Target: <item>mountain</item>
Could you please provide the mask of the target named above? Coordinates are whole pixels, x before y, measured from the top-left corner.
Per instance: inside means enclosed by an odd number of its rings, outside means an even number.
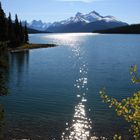
[[[85,15],[79,12],[73,17],[68,18],[67,20],[63,20],[59,22],[54,22],[51,26],[61,25],[65,25],[75,23],[79,23],[79,22],[87,24],[93,22],[103,20],[107,22],[112,21],[116,21],[116,22],[118,21],[114,18],[116,17],[110,16],[106,16],[104,17],[102,16],[98,13],[94,11],[90,12],[89,14],[85,14]]]
[[[59,22],[55,22],[48,27],[47,30],[47,31],[56,32],[91,32],[95,30],[101,30],[108,29],[110,28],[123,26],[128,25],[127,23],[117,20],[115,17],[111,16],[102,16],[98,13],[94,11],[91,12],[87,14],[83,14],[79,12],[73,17],[71,17],[66,20],[61,21]]]
[[[38,21],[34,20],[30,23],[27,24],[28,27],[34,29],[42,31],[57,32],[91,32],[97,30],[102,30],[117,27],[129,25],[127,23],[117,20],[115,17],[111,16],[103,16],[96,12],[97,11],[93,11],[87,14],[79,13],[81,12],[76,13],[76,15],[65,20],[59,21],[52,23],[45,23],[40,20]]]
[[[34,20],[30,23],[27,23],[27,27],[33,29],[40,31],[44,31],[48,29],[47,28],[50,26],[51,23],[47,23],[43,22],[40,20],[36,21],[38,20]],[[22,21],[23,26],[24,25],[26,21]]]
[[[28,33],[33,33],[31,34],[40,33],[51,33],[47,31],[46,32],[47,26],[48,28],[47,23],[43,23],[40,19],[39,21],[34,20],[30,23],[27,23],[26,21],[22,21],[22,25],[24,28],[25,24],[26,23],[28,29]],[[45,28],[45,26],[46,26],[46,27]]]
[[[114,28],[109,29],[105,30],[102,30],[94,31],[94,33],[109,33],[110,35],[110,33],[114,34],[118,34],[116,33],[121,34],[140,34],[140,24],[134,24],[132,25],[126,26]]]

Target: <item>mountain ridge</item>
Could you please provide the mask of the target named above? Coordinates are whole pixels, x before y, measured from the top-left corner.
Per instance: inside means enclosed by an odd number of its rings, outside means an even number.
[[[82,12],[77,12],[75,15],[75,16],[68,18],[64,20],[58,21],[56,21],[52,23],[47,23],[43,22],[40,20],[34,20],[30,23],[27,24],[28,28],[30,28],[42,31],[55,32],[91,32],[95,30],[102,30],[117,27],[129,25],[126,23],[121,21],[110,15],[104,16],[101,15],[95,11],[92,11],[86,14],[80,13]]]

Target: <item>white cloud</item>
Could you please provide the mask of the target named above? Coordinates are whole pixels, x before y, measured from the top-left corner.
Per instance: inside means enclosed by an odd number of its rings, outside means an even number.
[[[98,1],[96,0],[56,0],[59,1],[72,2],[82,2],[89,3],[94,1]]]

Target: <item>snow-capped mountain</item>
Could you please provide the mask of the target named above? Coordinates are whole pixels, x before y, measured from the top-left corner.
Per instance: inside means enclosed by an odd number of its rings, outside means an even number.
[[[83,14],[79,12],[78,13],[77,12],[75,16],[70,18],[66,20],[65,19],[65,24],[69,24],[71,22],[72,23],[82,22],[85,23],[96,22],[94,21],[101,20],[103,17],[101,15],[94,11],[91,12],[87,14]],[[68,20],[69,22],[67,22]]]
[[[59,22],[55,22],[50,25],[47,29],[47,31],[54,32],[91,32],[95,30],[100,30],[112,28],[122,26],[127,25],[127,23],[122,22],[116,19],[115,17],[111,16],[103,16],[98,13],[94,11],[91,12],[87,14],[83,14],[79,12],[73,17],[71,17],[65,20],[63,20]]]
[[[76,14],[74,17],[71,17],[65,20],[63,20],[59,22],[55,22],[52,24],[50,24],[50,26],[54,26],[65,25],[73,23],[79,23],[77,22],[85,23],[89,23],[97,21],[103,20],[107,22],[111,21],[115,21],[118,22],[118,21],[115,17],[111,16],[106,16],[104,17],[102,16],[98,13],[94,11],[91,12],[87,14],[83,14],[79,12],[77,13]]]
[[[43,22],[40,20],[36,21],[38,20],[34,20],[30,23],[27,23],[28,28],[35,29],[40,31],[44,31],[48,29],[47,28],[51,25],[51,23],[47,23]]]
[[[127,25],[127,23],[125,23],[116,19],[115,17],[111,16],[103,16],[96,12],[97,11],[93,11],[87,14],[79,13],[81,12],[76,13],[76,15],[65,20],[59,21],[52,23],[47,23],[43,22],[40,20],[38,21],[34,20],[30,23],[27,24],[28,27],[34,29],[43,31],[56,32],[91,32],[95,30],[106,29],[116,27]]]

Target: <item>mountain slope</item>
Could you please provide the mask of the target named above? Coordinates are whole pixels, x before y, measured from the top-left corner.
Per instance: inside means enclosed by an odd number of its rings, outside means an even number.
[[[91,32],[97,30],[101,30],[117,27],[124,26],[127,24],[123,23],[119,24],[121,23],[112,22],[98,21],[94,22],[93,22],[86,24],[80,22],[68,24],[66,25],[62,25],[55,27],[50,27],[46,30],[48,31],[55,32]]]
[[[115,28],[104,30],[93,31],[96,33],[112,33],[113,35],[113,33],[117,34],[115,33],[121,34],[125,33],[126,34],[140,34],[140,24],[136,24],[127,26],[119,27]]]

